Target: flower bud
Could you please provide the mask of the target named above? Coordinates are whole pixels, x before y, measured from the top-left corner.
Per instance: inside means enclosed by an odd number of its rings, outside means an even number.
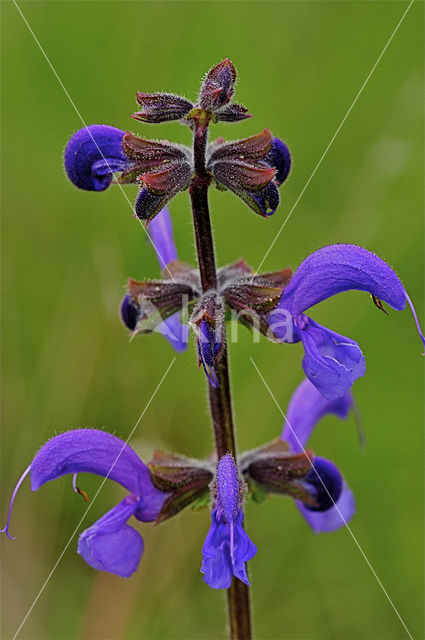
[[[225,106],[215,113],[215,121],[232,122],[236,122],[252,117],[251,114],[248,114],[248,109],[242,105],[236,103],[232,103]]]
[[[213,112],[229,103],[234,93],[234,87],[236,80],[236,70],[234,66],[228,58],[227,58],[209,70],[202,84],[199,99],[199,106],[206,111]]]
[[[134,331],[136,327],[140,317],[140,306],[138,303],[136,298],[128,294],[126,294],[122,302],[120,311],[121,313],[121,318],[124,324],[130,331]]]
[[[218,384],[215,368],[220,359],[225,338],[224,311],[224,306],[221,298],[215,291],[210,291],[203,295],[197,303],[189,321],[195,332],[197,337],[197,341],[199,360],[211,385],[216,388]]]
[[[134,119],[143,121],[149,123],[159,123],[163,122],[183,119],[193,107],[192,103],[185,99],[177,95],[164,93],[149,93],[137,92],[137,102],[143,109],[131,115]]]

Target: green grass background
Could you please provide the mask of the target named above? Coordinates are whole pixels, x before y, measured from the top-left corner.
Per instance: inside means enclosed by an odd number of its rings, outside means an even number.
[[[14,483],[44,441],[67,427],[102,426],[126,439],[174,355],[167,342],[157,335],[129,341],[117,313],[127,277],[158,276],[158,266],[143,233],[118,187],[101,194],[79,192],[66,180],[61,159],[65,142],[82,124],[12,2],[3,2],[3,307],[2,522]],[[244,137],[267,127],[287,141],[294,158],[293,172],[282,192],[282,206],[269,222],[253,214],[233,194],[212,192],[211,205],[218,259],[222,265],[242,255],[255,267],[259,263],[406,8],[407,1],[118,2],[102,1],[21,1],[21,8],[86,123],[109,123],[142,135],[188,142],[188,130],[174,123],[153,127],[131,120],[136,90],[167,90],[195,98],[201,76],[210,66],[228,55],[239,69],[237,97],[256,117],[237,125],[216,125],[213,136]],[[266,270],[295,266],[310,252],[332,242],[356,242],[384,257],[397,271],[417,305],[423,323],[423,3],[415,2],[264,264]],[[317,321],[359,341],[367,357],[367,374],[354,387],[368,439],[364,452],[358,448],[353,418],[342,424],[332,417],[325,419],[311,441],[314,450],[338,463],[356,494],[358,510],[351,529],[414,638],[423,638],[423,363],[421,345],[409,311],[380,314],[366,294],[355,292],[325,302],[311,313]],[[140,526],[146,545],[139,572],[127,580],[93,571],[77,556],[75,536],[17,637],[32,639],[211,639],[225,637],[225,596],[206,587],[199,572],[202,542],[208,527],[208,511],[196,514],[188,510],[159,527]],[[273,497],[261,505],[247,505],[247,529],[260,550],[250,566],[256,635],[262,639],[400,639],[408,636],[348,531],[314,536],[288,498]],[[3,577],[2,582],[3,638],[12,637],[87,508],[72,491],[69,476],[32,493],[27,481],[17,499],[12,523],[13,543],[2,536]],[[241,450],[275,438],[281,428],[282,419],[249,359],[252,355],[284,410],[301,376],[302,347],[256,343],[241,329],[239,342],[231,347],[231,365],[238,440]],[[196,369],[193,344],[179,356],[135,433],[132,445],[148,459],[152,448],[162,448],[205,457],[212,447],[204,375]],[[195,261],[187,192],[171,203],[176,239],[182,260]],[[92,523],[123,496],[120,486],[107,482],[79,530]],[[79,482],[92,496],[101,482],[99,478],[84,475]],[[132,203],[135,186],[126,191]]]

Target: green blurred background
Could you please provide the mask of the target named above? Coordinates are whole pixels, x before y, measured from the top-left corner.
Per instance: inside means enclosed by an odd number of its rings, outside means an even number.
[[[156,259],[119,188],[100,194],[79,192],[66,180],[61,158],[66,141],[82,124],[12,2],[3,2],[3,370],[2,522],[14,483],[42,442],[64,429],[79,426],[102,426],[126,439],[170,363],[172,347],[158,334],[129,341],[117,313],[127,277],[158,276]],[[277,214],[268,222],[253,214],[233,194],[212,192],[211,203],[218,258],[222,265],[242,255],[256,268],[407,6],[407,2],[236,2],[112,2],[106,1],[21,1],[20,6],[85,121],[129,128],[142,135],[188,142],[189,130],[174,123],[155,128],[130,120],[136,91],[170,90],[194,98],[204,71],[227,55],[237,66],[240,80],[236,96],[256,117],[237,125],[217,125],[212,134],[235,138],[254,134],[266,126],[288,142],[295,162]],[[415,2],[263,266],[267,270],[295,266],[313,250],[332,242],[356,242],[384,257],[400,274],[423,319],[423,3]],[[410,312],[380,314],[365,293],[346,293],[319,306],[312,314],[317,321],[359,341],[367,357],[367,375],[354,386],[368,440],[364,451],[359,449],[352,417],[345,424],[328,417],[312,438],[313,449],[337,462],[356,494],[358,511],[351,529],[414,638],[423,638],[423,363],[421,346]],[[77,556],[75,536],[20,632],[19,639],[211,639],[225,637],[225,596],[206,587],[199,572],[202,542],[209,525],[208,512],[186,512],[158,527],[140,526],[146,545],[139,571],[129,580],[95,572]],[[347,530],[315,536],[289,500],[274,496],[261,505],[247,505],[247,528],[260,551],[251,563],[256,636],[262,639],[396,639],[408,636]],[[13,543],[2,536],[3,580],[3,638],[12,637],[83,515],[87,505],[72,492],[69,477],[47,485],[33,495],[27,481],[17,499],[12,523]],[[283,421],[249,359],[252,355],[284,410],[301,377],[301,347],[256,343],[241,329],[239,342],[231,347],[233,393],[240,448],[249,448],[276,437]],[[193,345],[179,356],[142,420],[131,443],[147,458],[157,447],[205,457],[212,447],[204,375],[196,369]],[[195,260],[187,192],[173,200],[172,212],[181,259]],[[79,530],[91,524],[124,495],[118,484],[106,483]],[[101,480],[85,475],[79,483],[93,496]],[[133,202],[135,186],[126,191]]]

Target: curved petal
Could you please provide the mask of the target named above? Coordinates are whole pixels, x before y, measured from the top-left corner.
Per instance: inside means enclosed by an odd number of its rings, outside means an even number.
[[[151,222],[148,227],[148,233],[152,241],[161,269],[165,269],[169,263],[178,259],[177,249],[174,242],[171,217],[168,208],[164,207],[156,217]],[[171,344],[176,351],[180,352],[185,350],[188,345],[188,329],[187,325],[182,325],[180,319],[180,311],[168,318],[157,327],[157,331],[161,333]]]
[[[250,585],[248,578],[246,568],[246,562],[252,559],[257,554],[257,547],[251,540],[243,527],[244,516],[242,511],[240,511],[234,527],[234,537],[232,553],[233,567],[233,574],[247,585]]]
[[[78,552],[90,566],[97,570],[110,572],[122,577],[129,577],[136,571],[142,555],[144,546],[142,537],[135,529],[125,523],[133,514],[137,503],[131,497],[127,497],[118,505],[108,512],[93,525],[80,535],[78,543]]]
[[[343,420],[347,417],[353,403],[352,394],[348,392],[338,398],[329,399],[324,397],[308,379],[304,379],[302,383],[298,386],[291,398],[287,411],[283,430],[281,436],[289,445],[292,451],[301,452],[305,446],[314,428],[321,418],[328,414],[333,413]]]
[[[354,496],[352,492],[345,482],[344,482],[342,491],[339,498],[334,506],[325,511],[313,511],[306,508],[301,502],[297,501],[297,506],[301,514],[305,519],[309,525],[316,533],[325,532],[332,532],[346,525],[351,519],[355,513],[356,509]]]
[[[159,213],[151,222],[148,227],[148,233],[152,241],[161,269],[163,269],[171,262],[177,259],[177,250],[173,238],[173,231],[170,213],[167,207],[164,207]]]
[[[157,327],[157,331],[161,333],[170,343],[177,352],[181,352],[187,349],[189,336],[189,329],[188,325],[183,325],[180,320],[182,312],[178,311],[164,321]]]
[[[101,430],[91,429],[79,429],[65,432],[51,439],[39,450],[31,464],[31,484],[32,490],[36,490],[47,482],[67,474],[83,472],[93,473],[110,479],[119,483],[137,496],[146,495],[157,491],[152,485],[148,468],[144,464],[132,448],[119,438]]]
[[[81,189],[93,191],[103,191],[111,184],[113,172],[124,170],[130,163],[122,149],[122,140],[124,132],[114,127],[107,125],[91,125],[76,132],[69,141],[66,147],[64,157],[65,167],[68,177],[74,185]]]
[[[249,585],[245,563],[254,557],[257,551],[256,547],[252,542],[243,528],[243,513],[240,509],[235,521],[230,524],[226,524],[216,508],[211,512],[212,523],[202,548],[203,559],[201,570],[204,574],[204,581],[211,587],[215,589],[226,589],[230,587],[233,575]]]
[[[204,580],[212,589],[227,589],[231,586],[233,572],[230,558],[230,554],[228,538],[228,526],[222,522],[220,523],[217,518],[217,509],[211,513],[212,522],[204,543],[202,550],[203,560],[201,567],[201,571],[204,575]]]
[[[384,261],[374,254],[359,246],[347,244],[335,244],[323,248],[308,256],[299,266],[282,295],[280,306],[289,310],[295,317],[314,305],[340,292],[351,290],[358,290],[365,291],[382,300],[398,311],[405,307],[406,295],[403,285],[394,271]]]
[[[305,354],[303,361],[303,368],[307,377],[325,398],[335,399],[346,394],[356,379],[364,375],[365,371],[365,359],[357,343],[352,340],[334,332],[308,319],[305,329],[299,330],[299,336],[304,346]]]

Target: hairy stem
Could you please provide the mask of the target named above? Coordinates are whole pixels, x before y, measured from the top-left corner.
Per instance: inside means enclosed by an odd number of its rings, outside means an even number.
[[[208,190],[210,179],[205,168],[205,153],[208,131],[208,124],[195,121],[194,136],[194,157],[195,175],[191,182],[189,190],[191,199],[196,242],[198,261],[203,292],[217,288],[217,275],[214,248],[208,202]],[[234,429],[228,360],[226,343],[224,345],[220,360],[216,367],[218,386],[215,388],[209,383],[209,400],[217,454],[218,459],[226,453],[231,453],[236,461],[237,457]],[[230,636],[232,640],[251,640],[251,621],[249,591],[248,586],[234,576],[231,585],[227,592],[230,629]]]

